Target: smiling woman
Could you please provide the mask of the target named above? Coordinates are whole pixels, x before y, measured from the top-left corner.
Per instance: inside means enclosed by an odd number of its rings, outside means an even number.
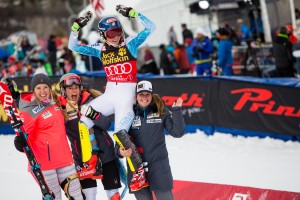
[[[44,74],[37,74],[32,78],[31,85],[32,92],[22,92],[19,96],[19,101],[18,106],[20,110],[20,116],[23,120],[25,130],[28,135],[28,143],[31,144],[32,150],[36,158],[40,165],[41,170],[45,180],[50,190],[57,199],[61,199],[61,187],[63,188],[67,197],[78,200],[83,200],[82,192],[78,177],[75,168],[66,135],[64,116],[61,110],[61,105],[55,92],[51,90],[52,83],[49,77]],[[26,144],[23,137],[16,135],[14,143],[17,150],[23,152]]]

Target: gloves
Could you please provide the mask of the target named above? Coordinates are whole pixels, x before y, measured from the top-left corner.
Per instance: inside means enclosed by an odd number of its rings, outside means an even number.
[[[23,148],[27,145],[25,139],[24,140],[23,136],[19,136],[21,135],[17,136],[14,138],[14,144],[16,149],[21,152],[24,152]]]
[[[100,117],[101,113],[94,110],[91,106],[85,105],[84,104],[81,108],[81,113],[82,115],[87,117],[91,119],[92,120],[96,120]]]
[[[18,90],[17,85],[14,80],[7,78],[4,77],[0,80],[3,82],[7,85],[13,98],[13,99],[17,99],[18,98],[20,94]]]
[[[71,28],[73,32],[79,32],[81,29],[82,28],[87,25],[87,24],[90,20],[92,18],[92,14],[89,10],[85,15],[86,16],[81,17],[77,19],[76,19]]]
[[[123,15],[125,17],[129,17],[133,18],[137,17],[138,13],[137,11],[130,7],[126,7],[123,5],[117,5],[116,7],[116,11]]]

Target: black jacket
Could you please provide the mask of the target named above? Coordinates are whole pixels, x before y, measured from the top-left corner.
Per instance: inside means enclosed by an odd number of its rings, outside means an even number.
[[[147,109],[143,110],[137,106],[134,107],[135,113],[133,124],[129,131],[129,135],[132,137],[133,141],[140,151],[143,162],[148,162],[148,172],[146,173],[147,179],[149,183],[151,191],[170,191],[173,187],[173,179],[171,169],[169,163],[168,153],[165,140],[165,129],[168,134],[176,138],[180,138],[184,135],[184,131],[185,125],[183,115],[180,107],[171,107],[172,113],[165,106],[164,110],[164,114],[160,116],[156,113],[157,109],[156,105],[149,105]],[[128,180],[131,180],[131,171],[128,174]]]
[[[106,163],[111,161],[117,158],[115,154],[114,147],[114,143],[110,136],[106,130],[108,130],[111,124],[111,122],[109,118],[103,115],[102,114],[98,120],[94,121],[95,125],[93,128],[97,143],[99,147],[101,153],[99,155],[102,163]],[[82,164],[82,160],[80,142],[78,130],[78,122],[80,119],[79,114],[80,111],[71,117],[68,113],[69,118],[66,122],[66,130],[68,138],[70,142],[73,156],[76,167],[77,166]],[[88,92],[84,91],[81,95],[80,106],[87,103],[93,99]],[[64,97],[60,97],[60,101],[64,110],[66,107],[66,101]]]
[[[274,40],[273,45],[273,51],[275,60],[275,64],[276,68],[288,68],[293,69],[293,58],[292,54],[293,46],[291,42],[289,41],[288,36],[283,34],[279,34]]]

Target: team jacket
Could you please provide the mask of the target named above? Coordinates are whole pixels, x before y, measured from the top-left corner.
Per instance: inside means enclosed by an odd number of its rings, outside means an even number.
[[[134,107],[135,113],[135,117],[132,124],[128,134],[132,137],[133,141],[139,150],[141,154],[143,162],[147,162],[148,164],[147,180],[149,181],[150,191],[170,191],[173,187],[173,179],[171,169],[169,163],[168,153],[165,140],[165,129],[168,134],[176,138],[180,138],[184,135],[184,131],[185,125],[183,115],[180,107],[172,107],[172,112],[170,112],[165,106],[164,110],[164,114],[160,116],[156,115],[157,109],[156,105],[152,105],[150,104],[147,109],[143,110],[136,106]],[[128,173],[129,175],[128,180],[131,180],[131,173],[129,169]]]
[[[84,55],[98,57],[102,61],[106,75],[107,81],[112,82],[128,82],[137,83],[137,67],[136,65],[138,48],[148,37],[155,29],[155,25],[146,17],[139,13],[136,19],[144,25],[145,29],[140,32],[134,37],[129,37],[124,41],[122,43],[119,48],[112,47],[107,45],[108,44],[97,43],[93,45],[81,46],[83,45],[78,45],[78,34],[75,32],[71,32],[68,45],[69,49]]]
[[[41,170],[47,170],[59,168],[73,164],[72,156],[69,145],[67,140],[64,119],[61,109],[57,105],[52,103],[46,104],[40,104],[36,101],[31,101],[33,94],[31,93],[22,93],[20,97],[19,104],[20,114],[24,121],[24,128],[27,134],[33,150],[37,160],[41,166]]]
[[[111,122],[109,118],[103,115],[101,115],[99,119],[94,121],[95,125],[93,128],[97,143],[99,147],[100,152],[99,156],[103,164],[111,161],[117,158],[114,151],[114,144],[110,136],[106,130],[108,130],[111,124]],[[82,165],[82,159],[80,141],[78,129],[78,122],[80,118],[79,115],[79,111],[73,110],[67,110],[68,119],[66,122],[66,127],[67,135],[69,139],[71,146],[73,158],[74,158],[75,166]],[[84,104],[87,103],[93,99],[87,91],[82,91],[81,98],[79,103],[79,107]],[[59,99],[62,105],[62,109],[66,109],[67,105],[67,99],[60,95]]]

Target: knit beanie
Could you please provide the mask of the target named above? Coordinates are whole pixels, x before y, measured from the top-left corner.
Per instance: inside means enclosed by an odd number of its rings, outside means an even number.
[[[33,89],[39,84],[45,84],[49,86],[51,88],[52,83],[49,77],[46,75],[42,73],[38,73],[40,74],[35,74],[32,79],[31,82],[31,90],[35,90]]]

